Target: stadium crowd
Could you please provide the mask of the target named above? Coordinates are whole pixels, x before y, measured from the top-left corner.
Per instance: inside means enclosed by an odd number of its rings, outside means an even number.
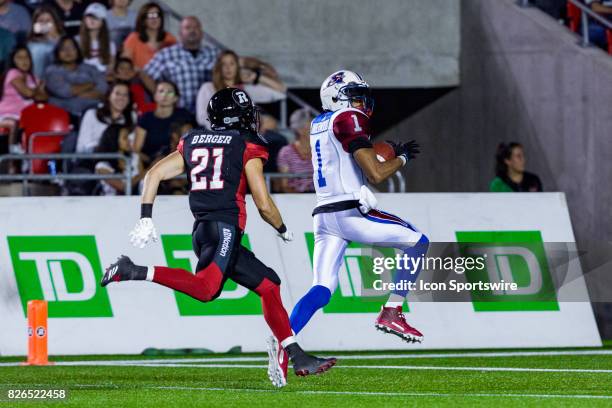
[[[131,0],[94,1],[90,0],[0,0],[0,60],[3,68],[0,83],[0,153],[24,154],[29,147],[24,135],[21,113],[29,105],[54,106],[55,112],[67,112],[71,131],[62,139],[62,153],[121,153],[126,160],[70,160],[69,172],[83,174],[122,174],[130,165],[132,176],[132,193],[138,195],[141,182],[147,170],[176,147],[182,134],[196,126],[209,127],[206,106],[214,92],[229,86],[245,89],[257,104],[270,104],[286,98],[286,88],[273,66],[256,58],[241,56],[230,50],[221,50],[205,42],[202,22],[195,16],[185,17],[181,22],[177,38],[165,29],[164,9],[155,2],[146,3],[138,10],[131,9]],[[265,172],[312,173],[309,127],[313,117],[310,109],[302,108],[291,113],[288,133],[280,132],[277,119],[262,110],[259,130],[269,143],[270,158],[265,167]],[[542,191],[541,183],[528,172],[523,181],[524,163],[522,145],[501,145],[497,157],[496,178],[491,184],[490,191]],[[99,182],[73,181],[60,183],[57,194],[84,195],[94,194],[107,195],[124,194],[126,187],[124,180],[110,179]],[[292,193],[314,192],[312,178],[273,179],[272,191]],[[166,194],[186,194],[187,182],[183,179],[166,182],[160,192]],[[1,172],[15,174],[29,171],[27,161],[14,161],[2,165]]]
[[[207,127],[206,106],[213,93],[226,86],[238,87],[246,90],[257,104],[269,104],[286,99],[286,87],[272,66],[256,58],[241,56],[230,50],[221,50],[203,41],[205,36],[202,24],[197,17],[189,16],[181,21],[177,38],[165,29],[164,9],[155,2],[146,3],[138,10],[131,9],[131,0],[0,0],[0,63],[2,67],[0,94],[0,153],[23,154],[29,147],[23,136],[22,110],[33,104],[58,107],[69,114],[71,131],[63,140],[61,150],[66,153],[120,152],[131,158],[127,161],[111,162],[86,160],[72,161],[70,167],[71,172],[94,173],[122,172],[126,162],[132,164],[134,193],[138,193],[138,185],[147,169],[176,146],[181,134],[195,126]],[[64,183],[64,194],[118,194],[124,191],[123,181],[110,180],[97,183]],[[261,131],[271,138],[272,159],[266,169],[276,171],[276,155],[289,142],[278,129],[278,122],[271,115],[263,114]],[[14,174],[27,171],[27,164],[15,161],[1,169],[4,173]],[[171,182],[166,187],[167,193],[184,193],[186,182]],[[284,162],[291,168],[291,157]]]

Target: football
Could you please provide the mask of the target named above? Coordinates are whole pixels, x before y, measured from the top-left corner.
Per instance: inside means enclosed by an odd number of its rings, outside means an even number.
[[[378,157],[379,161],[386,161],[392,159],[396,157],[395,152],[393,148],[389,143],[382,141],[373,144],[373,147]]]

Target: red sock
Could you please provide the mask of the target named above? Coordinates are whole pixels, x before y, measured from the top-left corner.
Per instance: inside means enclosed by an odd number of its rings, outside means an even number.
[[[177,268],[171,268],[159,266],[155,266],[153,280],[154,282],[186,294],[203,302],[210,301],[218,291],[223,280],[223,275],[217,264],[213,262],[205,268],[195,274],[195,275],[185,270]]]
[[[280,287],[266,278],[262,282],[255,290],[255,291],[261,298],[264,317],[268,325],[271,329],[273,333],[280,343],[292,335],[289,319],[286,311],[282,303],[280,292]]]

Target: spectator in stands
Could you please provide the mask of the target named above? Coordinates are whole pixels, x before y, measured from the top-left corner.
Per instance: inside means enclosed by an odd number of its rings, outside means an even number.
[[[76,151],[80,153],[88,153],[93,151],[99,143],[103,133],[111,125],[116,124],[127,127],[133,128],[136,118],[133,111],[129,89],[129,84],[119,81],[113,84],[107,92],[103,106],[98,108],[93,108],[86,111],[81,121],[77,140]]]
[[[602,48],[607,49],[606,27],[595,20],[591,18],[589,21],[589,38],[591,42]],[[612,0],[585,0],[585,4],[589,6],[592,10],[608,20],[612,22]]]
[[[64,29],[68,36],[75,37],[79,34],[81,23],[86,5],[80,1],[72,0],[50,0],[48,4],[56,13],[63,23]]]
[[[0,27],[1,27],[11,32],[16,36],[17,42],[24,40],[28,31],[29,31],[31,24],[31,20],[30,15],[27,9],[19,4],[15,4],[12,0],[0,0]]]
[[[520,143],[514,142],[506,144],[501,142],[497,149],[496,159],[496,177],[492,181],[489,188],[491,192],[542,192],[542,185],[538,176],[532,173],[525,171],[525,159],[523,147]]]
[[[31,15],[37,8],[41,7],[44,3],[48,1],[49,0],[15,0],[16,3],[20,4],[26,8]]]
[[[244,89],[249,95],[255,103],[268,103],[280,100],[285,98],[286,87],[280,80],[274,79],[265,75],[260,71],[255,71],[248,69],[240,69],[239,58],[236,53],[230,50],[225,50],[219,54],[213,68],[212,77],[212,81],[204,83],[197,94],[196,112],[198,124],[202,126],[209,127],[207,111],[207,106],[210,99],[215,92],[226,87],[234,87]]]
[[[138,121],[135,134],[134,147],[134,151],[141,154],[146,167],[147,167],[159,157],[168,151],[171,141],[170,127],[172,123],[181,121],[188,122],[193,122],[192,115],[187,111],[176,106],[180,96],[179,91],[176,85],[169,81],[163,80],[158,83],[154,97],[156,104],[156,111],[144,113]]]
[[[194,113],[196,106],[196,97],[198,90],[203,83],[211,79],[211,71],[218,52],[216,48],[202,45],[203,33],[201,24],[197,17],[189,16],[182,20],[180,28],[180,43],[159,51],[147,65],[144,70],[143,80],[151,92],[154,82],[164,78],[168,79],[176,83],[181,94],[179,106]]]
[[[104,77],[97,69],[90,65],[83,63],[83,58],[77,43],[72,37],[64,36],[59,41],[54,51],[55,63],[46,68],[44,77],[50,97],[50,102],[64,109],[74,116],[78,117],[87,109],[96,106],[103,97],[108,87]]]
[[[16,40],[15,35],[11,32],[1,27],[0,28],[0,70],[4,70],[8,65],[9,58],[16,44]]]
[[[136,30],[128,35],[123,44],[123,56],[132,60],[137,69],[141,70],[152,59],[156,52],[164,48],[174,45],[177,39],[171,34],[165,31],[164,26],[164,16],[161,7],[152,1],[142,6],[139,11],[136,21]]]
[[[34,11],[32,19],[33,23],[28,36],[27,45],[32,55],[34,70],[34,74],[38,77],[42,77],[47,66],[53,64],[53,51],[59,40],[64,34],[63,24],[59,19],[54,10],[46,6],[42,6]]]
[[[119,57],[115,63],[114,78],[128,83],[130,87],[130,92],[133,103],[136,105],[136,109],[138,116],[155,109],[155,104],[140,79],[136,74],[132,61],[127,58]]]
[[[76,39],[80,46],[84,59],[84,63],[88,64],[93,66],[101,72],[110,75],[113,67],[116,53],[116,48],[113,42],[111,41],[106,23],[106,18],[107,10],[101,3],[91,3],[86,9],[84,15],[79,34]]]
[[[278,131],[278,121],[271,115],[260,109],[259,134],[263,136],[267,142],[267,145],[269,156],[264,166],[264,172],[269,172],[273,173],[278,172],[277,161],[277,157],[280,149],[288,144],[287,138],[283,134]]]
[[[44,83],[33,74],[32,61],[28,48],[22,45],[15,48],[10,57],[10,65],[2,77],[2,88],[0,88],[0,127],[6,128],[10,129],[9,136],[9,151],[13,153],[24,153],[16,137],[17,133],[17,125],[19,121],[21,111],[35,100],[38,101],[44,101],[48,98],[45,90]]]
[[[111,39],[115,45],[117,49],[121,49],[124,41],[131,32],[134,31],[136,23],[136,12],[128,8],[133,0],[110,0],[110,4],[111,8],[108,12],[106,19]]]
[[[278,156],[278,168],[281,173],[307,173],[312,174],[313,170],[311,158],[310,137],[310,124],[313,118],[310,110],[306,108],[295,110],[290,118],[290,126],[296,137],[295,141],[281,149]],[[281,179],[281,188],[284,193],[295,193],[314,192],[314,187],[312,177],[298,178]]]
[[[127,126],[113,125],[108,127],[104,133],[95,151],[98,153],[121,153],[128,159],[127,162],[131,168],[132,178],[132,194],[138,194],[139,190],[138,186],[140,182],[144,177],[145,173],[142,162],[138,154],[132,151],[132,147],[129,141],[132,128]],[[95,172],[98,174],[108,174],[125,173],[126,169],[126,160],[105,160],[98,162],[95,166]],[[100,182],[101,190],[101,195],[121,195],[125,194],[126,188],[125,180],[104,180]]]
[[[161,182],[158,191],[160,194],[169,195],[184,195],[188,193],[188,184],[186,178],[178,178]],[[169,148],[164,156],[172,152],[176,150],[181,137],[193,128],[193,124],[191,122],[187,122],[180,120],[182,121],[173,122],[170,126],[170,133],[171,139]],[[160,160],[164,157],[160,156],[156,161]]]

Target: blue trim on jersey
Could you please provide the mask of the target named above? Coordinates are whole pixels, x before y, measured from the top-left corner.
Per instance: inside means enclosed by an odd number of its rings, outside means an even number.
[[[317,157],[317,162],[318,166],[317,171],[317,178],[318,186],[321,188],[326,187],[326,180],[324,176],[323,177],[322,168],[323,162],[321,154],[320,141],[320,139],[318,139],[315,144],[315,149]]]
[[[325,111],[314,119],[313,120],[311,124],[311,137],[323,133],[327,132],[328,128],[324,130],[314,133],[312,133],[313,127],[320,123],[323,123],[330,120],[332,115],[336,112],[326,111]]]
[[[334,113],[335,112],[329,111],[325,111],[313,119],[312,124],[320,123],[329,119]]]

